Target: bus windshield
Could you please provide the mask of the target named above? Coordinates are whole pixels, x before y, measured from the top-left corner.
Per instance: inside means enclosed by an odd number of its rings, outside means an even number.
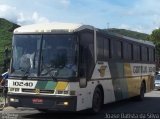
[[[41,77],[68,78],[77,76],[77,52],[77,41],[74,35],[14,35],[13,44],[13,52],[12,65],[11,76],[26,76],[35,77],[39,76]]]
[[[53,77],[61,78],[65,78],[74,77],[77,75],[77,63],[76,59],[77,46],[77,42],[75,36],[71,35],[44,35],[43,37],[42,54],[41,63],[41,67],[40,76],[49,76],[49,75]]]
[[[14,35],[13,42],[13,48],[12,65],[12,71],[11,76],[25,76],[26,74],[30,76],[37,76],[38,68],[38,59],[40,51],[41,35]]]

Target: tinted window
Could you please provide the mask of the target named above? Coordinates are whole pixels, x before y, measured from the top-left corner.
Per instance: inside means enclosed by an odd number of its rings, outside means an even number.
[[[132,45],[128,43],[124,43],[124,59],[128,60],[132,60],[133,58],[133,46]]]
[[[80,63],[79,68],[79,75],[80,77],[84,77],[91,78],[92,72],[93,72],[94,64],[94,37],[93,32],[89,31],[84,31],[80,33],[80,41],[79,56],[79,62],[80,60],[79,65]]]
[[[102,61],[104,60],[104,38],[99,35],[97,35],[97,60]]]
[[[141,55],[142,53],[142,61],[147,61],[148,59],[147,47],[142,46]]]
[[[134,45],[133,50],[133,54],[135,62],[136,61],[140,61],[140,46],[138,45]]]
[[[149,48],[149,61],[152,62],[154,61],[154,49],[150,48]]]
[[[122,58],[122,53],[123,55],[122,48],[122,42],[120,41],[116,41],[116,45],[115,49],[116,47],[116,52],[115,53],[117,54],[117,58]]]
[[[109,39],[105,39],[104,42],[104,60],[108,60],[106,59],[110,57],[109,54],[110,56],[110,51],[108,50],[110,50],[109,46],[110,44],[110,40]]]
[[[111,51],[111,56],[109,57],[112,57],[114,59],[122,59],[123,57],[123,46],[121,41],[117,40],[113,40],[115,39],[111,40],[111,41],[110,47],[111,46],[110,50],[111,48],[110,53]]]
[[[97,34],[97,59],[100,61],[104,61],[105,60],[106,61],[109,57],[109,46],[110,44],[109,39],[105,38],[105,36],[99,34],[98,36]]]

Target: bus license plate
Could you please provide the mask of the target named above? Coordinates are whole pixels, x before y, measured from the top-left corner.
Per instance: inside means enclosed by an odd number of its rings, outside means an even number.
[[[33,104],[43,104],[43,99],[35,98],[33,98],[32,101]]]

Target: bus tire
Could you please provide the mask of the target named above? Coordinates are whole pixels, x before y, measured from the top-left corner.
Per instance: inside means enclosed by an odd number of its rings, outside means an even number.
[[[140,102],[141,101],[144,99],[144,95],[146,91],[146,86],[144,82],[142,82],[141,85],[140,89],[140,93],[137,98]]]
[[[103,102],[103,97],[101,89],[98,87],[96,87],[93,95],[92,104],[92,111],[93,113],[97,113],[101,110]]]

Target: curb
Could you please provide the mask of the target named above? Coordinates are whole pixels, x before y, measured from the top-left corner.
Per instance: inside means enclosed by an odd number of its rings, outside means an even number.
[[[4,107],[2,111],[6,111],[11,109],[15,109],[16,108],[9,106],[5,106],[7,107]]]
[[[5,108],[9,107],[8,104],[9,103],[5,104],[0,104],[0,111],[3,111]]]

